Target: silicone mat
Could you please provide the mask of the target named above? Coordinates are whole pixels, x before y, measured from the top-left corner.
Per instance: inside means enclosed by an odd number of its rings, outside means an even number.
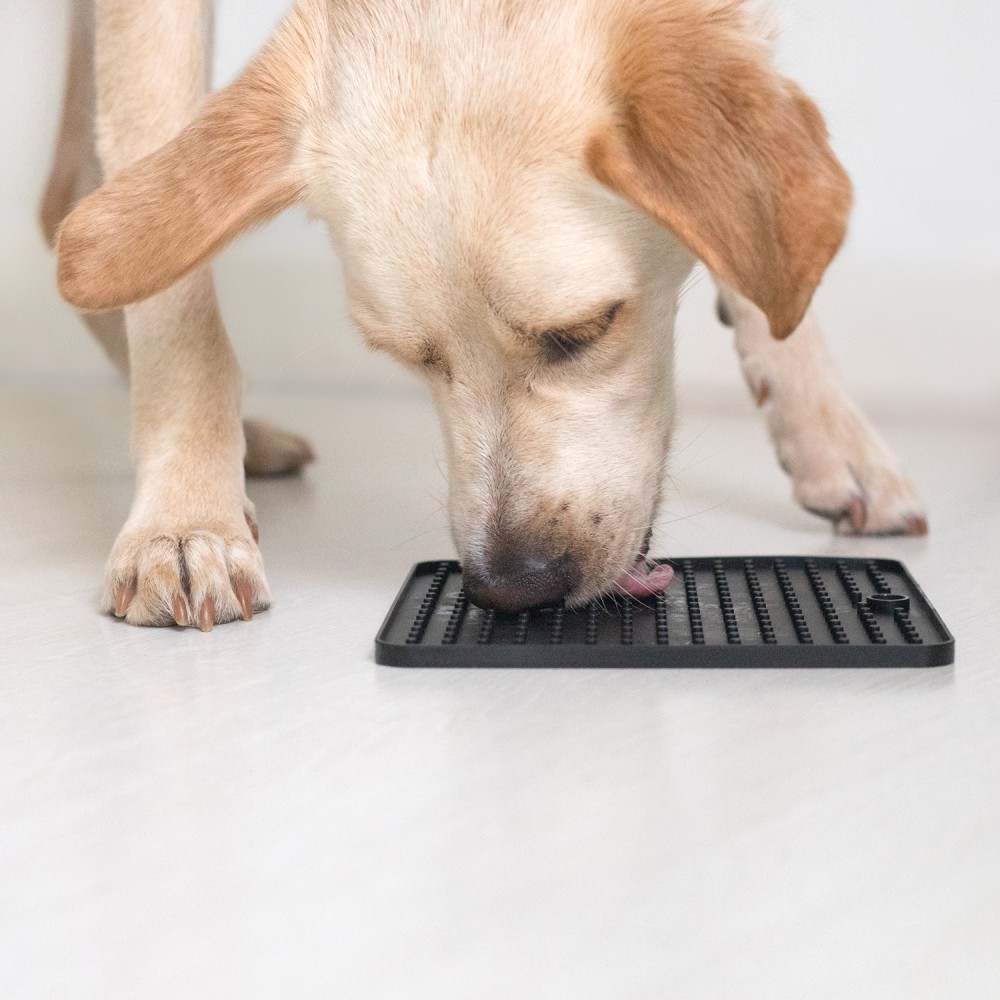
[[[508,615],[472,606],[462,589],[461,566],[453,561],[423,562],[413,568],[375,639],[375,661],[383,665],[421,667],[802,668],[929,667],[954,663],[954,638],[904,566],[893,560],[769,556],[668,559],[677,576],[665,592],[645,600],[607,596],[575,609],[557,606]]]

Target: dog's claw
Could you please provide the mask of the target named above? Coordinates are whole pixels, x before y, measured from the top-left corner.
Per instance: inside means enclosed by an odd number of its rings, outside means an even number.
[[[121,584],[115,589],[114,600],[114,612],[116,617],[120,618],[124,618],[136,594],[136,585],[134,581],[130,581],[126,583]]]
[[[203,632],[207,632],[211,631],[215,623],[215,603],[212,597],[207,597],[200,606],[198,618],[199,622],[199,627]]]
[[[190,624],[190,616],[185,599],[181,595],[177,594],[172,598],[172,614],[177,625],[184,628]]]
[[[237,583],[234,588],[236,596],[241,608],[243,620],[248,622],[253,619],[253,604],[252,589],[250,583],[244,580]]]
[[[248,512],[245,512],[245,518],[253,539],[255,543],[259,542],[259,525],[255,517]]]
[[[259,550],[250,537],[242,510],[234,511],[231,525],[219,524],[216,531],[190,529],[166,534],[159,526],[122,532],[109,561],[107,589],[101,601],[103,610],[125,618],[132,625],[210,629],[217,625],[249,618],[249,612],[260,613],[269,606],[270,597]]]
[[[867,506],[863,498],[855,496],[849,501],[845,511],[845,516],[853,533],[860,534],[864,531],[867,520]]]
[[[889,537],[893,536],[922,537],[928,535],[928,522],[926,516],[919,514],[910,515],[897,525],[874,529],[869,528],[869,513],[866,501],[860,497],[854,497],[843,510],[835,513],[807,507],[811,512],[833,520],[837,533],[847,535],[863,535]]]

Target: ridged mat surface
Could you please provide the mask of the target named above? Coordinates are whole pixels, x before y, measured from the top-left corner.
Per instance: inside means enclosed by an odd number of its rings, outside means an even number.
[[[460,564],[452,560],[416,564],[376,637],[376,662],[384,665],[440,667],[827,667],[929,667],[954,662],[954,638],[901,562],[881,559],[770,557],[709,557],[669,560],[677,575],[667,591],[647,600],[605,597],[580,608],[551,607],[507,615],[472,606],[463,590]]]

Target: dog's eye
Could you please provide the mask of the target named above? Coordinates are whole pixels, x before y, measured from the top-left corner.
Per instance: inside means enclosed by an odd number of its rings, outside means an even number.
[[[601,316],[570,328],[549,330],[544,333],[542,343],[542,354],[545,361],[550,364],[558,364],[573,360],[579,356],[598,339],[608,332],[625,303],[620,301],[608,308]]]
[[[544,336],[542,351],[544,360],[550,364],[556,364],[572,360],[582,354],[588,345],[589,341],[574,338],[570,335],[563,331],[554,331]]]

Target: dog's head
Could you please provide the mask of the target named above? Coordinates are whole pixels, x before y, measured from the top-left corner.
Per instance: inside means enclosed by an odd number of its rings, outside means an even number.
[[[156,293],[196,267],[241,231],[300,200],[327,221],[344,266],[353,318],[368,341],[426,376],[440,414],[450,465],[451,518],[471,594],[479,602],[510,610],[564,598],[578,603],[616,584],[638,593],[655,585],[640,567],[657,509],[672,425],[670,338],[678,294],[696,256],[764,311],[777,338],[794,331],[844,234],[851,187],[829,148],[821,116],[800,90],[773,70],[766,45],[739,3],[728,0],[568,0],[562,3],[437,4],[406,16],[403,4],[341,6],[319,0],[303,0],[245,75],[209,100],[198,119],[165,148],[131,167],[78,205],[59,236],[60,286],[66,299],[84,309],[116,308]]]

